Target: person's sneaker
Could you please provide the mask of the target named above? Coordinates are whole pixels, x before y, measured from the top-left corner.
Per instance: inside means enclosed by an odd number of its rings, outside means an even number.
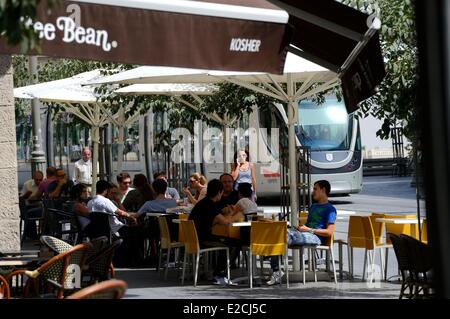
[[[225,277],[221,277],[217,276],[215,277],[214,278],[215,282],[214,280],[213,284],[218,285],[224,286],[229,285],[234,285],[234,283],[232,283],[232,281]]]
[[[280,271],[273,272],[273,273],[270,280],[265,283],[268,285],[270,285],[281,284],[281,280],[284,275],[284,273],[281,269]]]

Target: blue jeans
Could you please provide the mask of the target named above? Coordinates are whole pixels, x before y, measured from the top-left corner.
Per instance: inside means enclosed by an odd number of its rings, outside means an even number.
[[[318,245],[322,244],[320,239],[317,235],[307,232],[301,232],[297,230],[289,228],[288,229],[288,245]],[[273,272],[278,271],[279,271],[279,256],[271,256],[270,259],[271,268]]]
[[[289,228],[288,229],[288,245],[318,245],[322,244],[320,239],[317,235],[307,232],[301,232],[297,230]]]

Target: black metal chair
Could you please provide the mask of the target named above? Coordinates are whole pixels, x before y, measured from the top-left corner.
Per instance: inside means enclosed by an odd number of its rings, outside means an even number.
[[[20,215],[19,232],[21,243],[22,245],[25,239],[24,232],[26,228],[25,226],[27,222],[38,222],[37,229],[39,230],[37,235],[39,236],[40,235],[41,223],[43,221],[43,217],[28,217],[27,214],[28,210],[32,208],[39,208],[40,202],[36,201],[38,205],[31,206],[33,205],[27,205],[27,200],[21,197],[19,197],[19,207]]]
[[[404,238],[392,233],[387,233],[387,235],[390,239],[392,243],[395,255],[397,259],[398,265],[402,280],[400,291],[399,299],[406,297],[410,300],[413,296],[413,292],[414,284],[413,279],[410,274],[411,262],[409,252],[408,244]],[[410,293],[404,293],[408,289]]]
[[[400,236],[406,243],[410,260],[410,272],[414,289],[413,298],[429,298],[434,296],[433,290],[434,288],[432,274],[432,267],[433,269],[431,251],[430,246],[408,235],[401,234]]]
[[[110,224],[110,218],[113,214],[102,212],[93,212],[89,213],[90,223],[86,226],[85,231],[86,234],[91,240],[97,238],[105,236],[108,240],[108,243],[112,243],[112,232]]]

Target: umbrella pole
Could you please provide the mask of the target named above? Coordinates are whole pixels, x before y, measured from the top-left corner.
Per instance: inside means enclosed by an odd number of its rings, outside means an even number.
[[[298,211],[297,172],[296,149],[295,129],[295,125],[297,122],[297,101],[293,98],[295,94],[294,85],[292,74],[287,74],[287,95],[289,96],[288,109],[288,131],[289,153],[289,176],[291,208],[290,211],[291,214],[290,219],[291,225],[298,227]],[[300,271],[299,250],[293,250],[293,271]]]
[[[116,176],[122,172],[123,166],[123,161],[124,139],[124,128],[125,116],[123,107],[120,108],[118,121],[119,123],[118,130],[118,152],[117,169]]]
[[[414,152],[414,160],[415,170],[416,190],[417,211],[419,239],[419,241],[422,241],[421,230],[422,227],[421,222],[420,201],[420,192],[419,177],[418,172],[419,174],[418,165],[417,144],[415,141],[413,150]]]
[[[98,177],[98,169],[97,171],[98,166],[98,162],[99,150],[98,146],[99,138],[99,127],[97,126],[93,126],[92,129],[92,143],[93,147],[92,168],[92,188],[91,195],[92,197],[96,195],[96,184]]]

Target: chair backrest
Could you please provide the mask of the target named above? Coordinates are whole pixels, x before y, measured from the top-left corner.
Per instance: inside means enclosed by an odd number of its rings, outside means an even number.
[[[67,299],[121,299],[123,296],[127,288],[127,285],[125,281],[112,279],[110,280],[104,281],[85,288],[67,297]]]
[[[327,237],[323,237],[321,246],[325,246],[330,247],[332,248],[334,245],[334,232],[335,228],[334,227],[333,234],[332,232],[331,236]]]
[[[110,218],[112,215],[106,213],[100,212],[92,212],[89,214],[90,222],[85,229],[87,236],[91,239],[105,236],[111,240],[111,233]]]
[[[119,239],[108,245],[102,250],[95,255],[90,257],[86,262],[87,267],[90,273],[95,275],[96,278],[101,281],[103,280],[107,280],[109,276],[109,272],[116,249],[121,245],[123,241],[122,239]]]
[[[387,237],[389,238],[392,243],[394,251],[395,254],[397,259],[399,270],[404,271],[406,271],[410,269],[410,263],[409,250],[407,242],[403,238],[398,235],[390,233],[387,233]]]
[[[427,223],[427,219],[424,219],[421,225],[421,239],[423,243],[428,243],[428,238]]]
[[[75,246],[67,251],[59,254],[48,261],[38,268],[37,271],[44,279],[52,280],[56,282],[62,286],[66,288],[74,287],[73,282],[76,276],[76,272],[67,272],[69,266],[78,266],[80,271],[84,268],[85,257],[90,245],[89,243],[84,243]]]
[[[410,235],[411,236],[416,237],[419,235],[414,232],[414,230],[416,225],[410,224],[398,224],[386,223],[386,232],[399,235],[402,234]],[[397,218],[415,219],[418,217],[414,214],[402,215],[394,215],[386,214],[385,217],[388,218]],[[386,243],[391,244],[391,243],[388,238]]]
[[[256,221],[251,223],[250,242],[252,254],[256,255],[271,256],[284,255],[286,251],[287,243],[287,221],[282,221],[264,222]]]
[[[43,244],[49,248],[53,251],[58,254],[65,252],[75,247],[71,245],[60,239],[50,236],[41,236],[40,240],[42,244]]]
[[[90,262],[92,260],[109,246],[110,246],[109,241],[109,239],[105,236],[101,237],[100,237],[93,239],[89,242],[91,246],[88,250],[86,257],[86,264],[87,266]]]
[[[9,285],[5,278],[4,277],[0,275],[0,299],[10,299],[10,290]]]
[[[192,254],[196,253],[200,250],[197,232],[196,230],[195,223],[193,220],[182,220],[181,223],[185,241],[184,240],[185,248],[187,253]]]
[[[407,235],[402,234],[398,235],[407,242],[408,247],[408,251],[410,258],[411,263],[410,264],[410,270],[416,272],[420,273],[424,273],[430,271],[433,265],[432,260],[431,249],[429,245],[425,244],[418,240],[412,237]]]
[[[374,248],[375,244],[375,237],[372,226],[371,219],[369,216],[350,216],[349,222],[348,233],[348,243],[351,247],[360,248],[365,248],[370,250]]]
[[[381,213],[372,213],[370,217],[371,219],[373,229],[375,238],[375,241],[377,245],[381,245],[382,244],[383,232],[385,229],[385,223],[383,222],[377,222],[376,219],[385,217],[385,214]]]
[[[158,222],[160,231],[160,244],[162,249],[168,249],[170,246],[171,240],[169,228],[167,223],[167,219],[163,216],[159,216],[158,218]]]
[[[182,243],[186,242],[185,241],[184,233],[182,229],[182,225],[180,222],[179,227],[179,232],[178,241]],[[178,216],[180,220],[187,220],[189,216],[190,215],[186,214],[182,213],[184,214],[179,214]]]
[[[303,225],[306,224],[308,218],[308,214],[310,213],[304,211],[300,211],[302,212],[299,212],[299,225]]]

